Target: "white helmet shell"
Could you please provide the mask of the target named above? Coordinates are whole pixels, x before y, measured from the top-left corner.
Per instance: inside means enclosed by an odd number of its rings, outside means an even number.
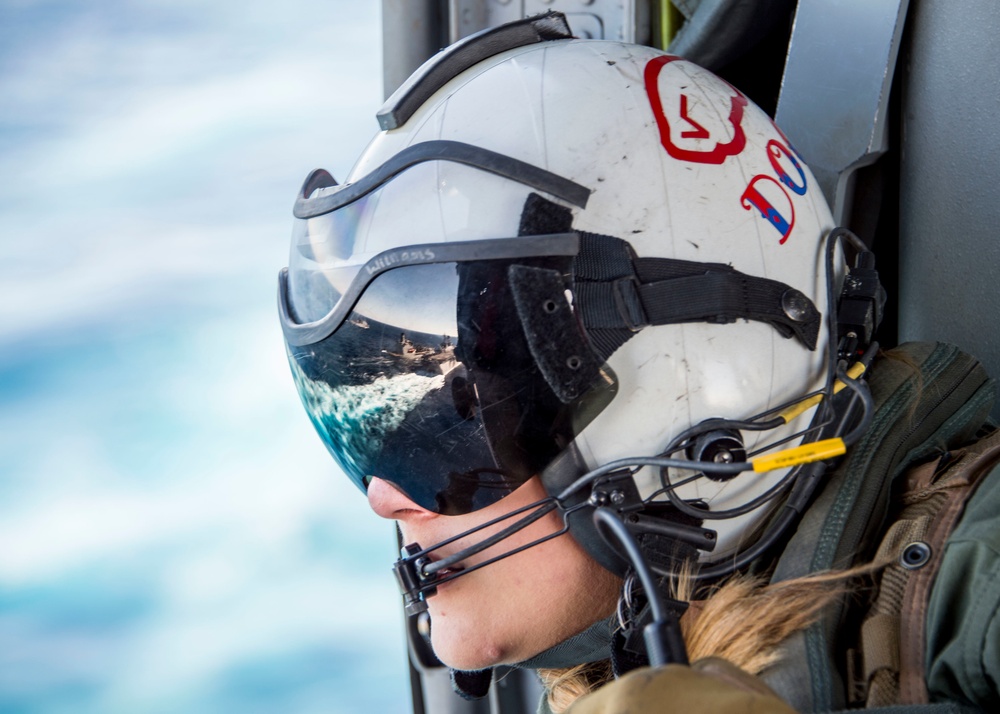
[[[489,58],[458,74],[433,94],[400,127],[378,133],[352,171],[347,183],[358,181],[409,146],[435,140],[454,140],[481,147],[540,167],[592,189],[586,208],[573,207],[573,229],[626,239],[638,256],[727,264],[745,274],[782,282],[806,295],[825,317],[828,310],[822,242],[834,223],[809,170],[771,119],[732,86],[700,67],[650,48],[607,41],[562,40],[519,47]],[[643,328],[612,354],[607,363],[619,380],[616,398],[579,434],[574,445],[591,468],[624,457],[656,455],[679,433],[710,418],[744,419],[798,398],[820,386],[826,374],[826,330],[813,351],[763,322],[741,320],[726,325],[697,322]],[[406,170],[406,180],[387,184],[357,237],[352,261],[359,265],[385,249],[417,244],[515,236],[528,188],[453,162],[431,162]],[[683,499],[701,499],[714,511],[744,504],[773,485],[783,472],[748,473],[727,481],[698,479],[677,491]],[[716,557],[736,548],[762,514],[758,513],[710,524],[720,532]],[[802,430],[804,417],[780,430],[744,434],[748,453]],[[648,494],[660,487],[659,473],[647,468],[637,479]]]

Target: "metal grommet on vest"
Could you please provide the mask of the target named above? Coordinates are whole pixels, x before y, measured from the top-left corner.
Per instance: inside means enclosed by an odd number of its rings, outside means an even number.
[[[920,569],[929,562],[932,554],[931,547],[926,543],[921,541],[917,541],[907,545],[904,549],[900,557],[900,565],[904,568],[910,570]]]

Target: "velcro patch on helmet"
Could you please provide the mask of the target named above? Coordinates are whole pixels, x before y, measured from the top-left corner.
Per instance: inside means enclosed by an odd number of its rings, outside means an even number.
[[[580,397],[596,380],[601,365],[578,325],[565,293],[566,287],[561,274],[557,271],[514,264],[508,270],[509,282],[526,340],[535,362],[552,391],[564,403],[569,403]]]

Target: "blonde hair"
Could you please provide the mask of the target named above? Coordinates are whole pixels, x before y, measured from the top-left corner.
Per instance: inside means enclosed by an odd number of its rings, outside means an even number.
[[[580,697],[593,691],[614,678],[610,660],[599,661],[561,669],[538,669],[537,673],[545,689],[550,710],[555,714],[563,712]]]
[[[818,619],[825,608],[852,590],[850,579],[875,571],[878,565],[868,565],[841,571],[820,573],[768,585],[762,577],[737,574],[715,589],[705,600],[694,602],[680,623],[691,662],[708,657],[720,657],[755,676],[781,659],[781,645],[791,635],[805,629]],[[563,669],[542,669],[537,672],[547,692],[548,704],[554,714],[565,711],[576,699],[598,688],[613,678],[609,660]],[[695,585],[690,577],[682,572],[673,596],[680,600],[689,600]]]

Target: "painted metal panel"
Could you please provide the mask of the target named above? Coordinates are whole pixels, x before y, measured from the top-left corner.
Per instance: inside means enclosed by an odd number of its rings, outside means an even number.
[[[901,154],[899,340],[937,340],[950,341],[981,359],[992,376],[1000,377],[1000,193],[1000,41],[1000,4],[993,0],[964,0],[961,4],[939,0],[914,0],[910,20],[905,74],[902,78],[902,150]],[[994,409],[994,418],[1000,418],[1000,409]]]

